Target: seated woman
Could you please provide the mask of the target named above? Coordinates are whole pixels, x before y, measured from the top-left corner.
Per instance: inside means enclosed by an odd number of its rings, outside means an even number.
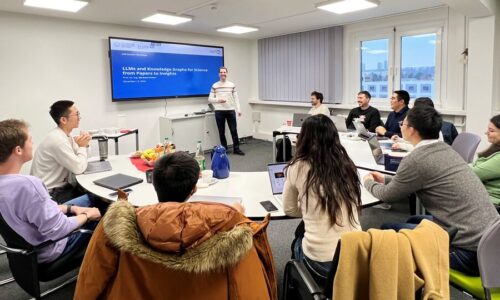
[[[361,230],[358,215],[361,205],[360,183],[356,167],[341,144],[337,130],[330,118],[321,114],[307,118],[304,122],[297,140],[297,150],[295,156],[286,168],[286,180],[283,195],[283,209],[288,216],[297,217],[302,217],[305,226],[303,234],[298,234],[293,246],[295,259],[304,259],[307,266],[320,277],[326,278],[341,234],[345,232]]]
[[[485,186],[490,196],[491,201],[493,202],[499,211],[500,205],[500,115],[496,115],[490,119],[486,133],[488,140],[491,144],[486,150],[478,154],[478,159],[471,165],[472,169],[478,176]]]

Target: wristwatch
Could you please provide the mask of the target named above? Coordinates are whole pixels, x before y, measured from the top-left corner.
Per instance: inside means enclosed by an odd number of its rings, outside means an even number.
[[[71,206],[72,208],[73,204],[67,204],[66,207],[67,205],[66,215],[68,216],[72,215],[72,211]]]

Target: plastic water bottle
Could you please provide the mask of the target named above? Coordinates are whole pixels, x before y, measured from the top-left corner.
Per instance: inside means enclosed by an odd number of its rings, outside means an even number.
[[[163,145],[164,146],[164,150],[163,154],[167,154],[170,153],[170,143],[168,139],[168,137],[165,137]]]
[[[195,159],[198,163],[201,171],[205,170],[205,157],[203,152],[202,147],[201,141],[198,141],[197,144],[196,148]]]

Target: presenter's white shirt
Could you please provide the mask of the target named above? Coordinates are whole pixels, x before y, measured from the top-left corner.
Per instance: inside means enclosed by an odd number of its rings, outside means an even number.
[[[330,112],[327,106],[323,104],[321,104],[317,107],[314,107],[314,106],[309,110],[308,114],[312,115],[323,114],[327,116],[330,116]]]
[[[214,105],[215,110],[236,110],[236,112],[240,112],[240,105],[238,95],[236,89],[235,84],[231,82],[226,80],[225,82],[219,81],[213,84],[210,93],[208,101]],[[227,100],[223,103],[218,103],[219,99]]]
[[[87,167],[88,147],[79,147],[72,137],[67,135],[61,128],[56,127],[49,133],[36,150],[33,160],[30,173],[32,175],[38,177],[42,180],[49,190],[57,187],[61,187],[67,184],[71,173],[76,174],[80,174],[84,172]]]

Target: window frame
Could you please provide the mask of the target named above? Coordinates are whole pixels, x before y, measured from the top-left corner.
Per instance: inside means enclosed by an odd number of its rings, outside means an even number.
[[[444,53],[446,53],[446,25],[445,21],[437,21],[433,22],[423,22],[418,24],[400,25],[355,31],[345,34],[348,41],[345,45],[347,46],[346,53],[348,53],[348,62],[345,70],[347,81],[345,89],[347,99],[346,103],[350,104],[354,103],[355,95],[360,91],[361,83],[361,42],[380,39],[389,39],[388,68],[388,98],[371,98],[371,104],[382,108],[390,108],[389,99],[392,91],[400,89],[401,77],[400,79],[401,59],[401,37],[407,36],[432,33],[436,34],[435,92],[433,100],[436,107],[441,107],[442,99],[445,99],[446,91],[446,79],[447,62]]]

